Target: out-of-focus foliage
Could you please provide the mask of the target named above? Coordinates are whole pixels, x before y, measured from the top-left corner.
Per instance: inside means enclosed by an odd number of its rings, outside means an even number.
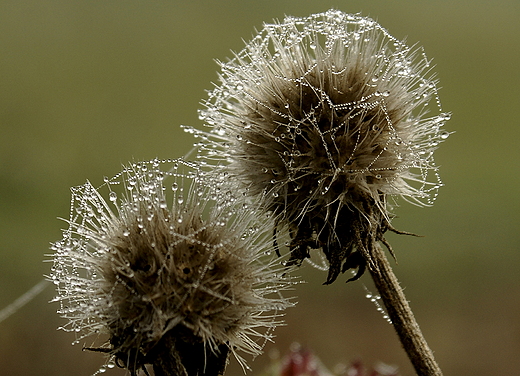
[[[303,347],[297,343],[293,343],[289,352],[282,357],[272,356],[272,364],[259,376],[399,376],[398,367],[378,362],[374,367],[366,367],[361,360],[354,361],[348,365],[340,363],[334,365],[331,371],[322,363],[317,355],[311,350]]]

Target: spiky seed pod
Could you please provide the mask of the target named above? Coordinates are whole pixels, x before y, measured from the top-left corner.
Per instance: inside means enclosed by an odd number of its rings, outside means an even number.
[[[367,251],[373,241],[384,241],[383,233],[391,228],[388,196],[399,196],[418,205],[431,205],[441,184],[433,157],[434,149],[450,134],[441,128],[450,116],[442,111],[430,63],[421,48],[411,47],[393,37],[372,19],[332,10],[305,18],[286,17],[283,23],[268,24],[231,60],[221,64],[220,83],[211,92],[199,117],[212,129],[206,133],[192,128],[186,129],[202,139],[199,157],[217,161],[243,184],[251,195],[271,195],[270,203],[264,209],[282,216],[279,224],[288,226],[292,234],[291,248],[293,261],[298,263],[309,256],[309,249],[322,249],[329,263],[328,283],[333,282],[341,271],[356,267],[360,276],[370,258]]]
[[[204,176],[195,164],[181,161],[154,161],[133,164],[97,189],[88,182],[72,189],[72,203],[68,229],[63,232],[63,239],[52,245],[54,262],[50,277],[56,285],[61,315],[70,321],[63,329],[77,333],[78,341],[88,336],[108,334],[107,341],[89,349],[111,354],[110,366],[117,365],[128,369],[133,376],[147,364],[152,364],[156,375],[215,375],[223,373],[229,353],[234,353],[244,367],[240,352],[257,355],[277,324],[284,309],[292,304],[279,293],[292,284],[279,265],[262,257],[272,247],[271,233],[244,204],[237,204],[235,195],[226,179],[212,180]]]

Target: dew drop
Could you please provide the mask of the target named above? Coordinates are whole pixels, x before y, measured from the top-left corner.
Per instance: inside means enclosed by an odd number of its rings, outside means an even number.
[[[449,113],[441,113],[439,116],[440,119],[446,121],[450,120],[451,116],[451,114]]]
[[[109,193],[109,197],[110,201],[115,202],[117,200],[117,196],[116,192],[112,191]]]
[[[442,131],[440,134],[440,138],[444,140],[448,138],[450,134],[450,133],[446,131]]]

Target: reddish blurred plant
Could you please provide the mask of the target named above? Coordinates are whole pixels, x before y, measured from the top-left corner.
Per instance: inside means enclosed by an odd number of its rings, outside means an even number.
[[[347,368],[345,372],[340,374],[348,376],[399,376],[398,370],[396,366],[393,366],[382,363],[377,363],[374,367],[369,369],[365,368],[362,362],[358,360],[354,362]]]
[[[291,351],[280,359],[275,359],[272,366],[268,370],[261,375],[264,376],[399,376],[397,367],[381,363],[376,364],[374,367],[368,368],[359,360],[353,362],[348,366],[339,364],[334,367],[334,371],[330,371],[325,367],[317,356],[308,348],[303,347],[296,343],[291,346]]]
[[[311,350],[302,347],[298,344],[294,344],[291,349],[291,352],[282,358],[281,362],[279,376],[325,376],[332,375],[321,363],[319,359],[315,356]]]

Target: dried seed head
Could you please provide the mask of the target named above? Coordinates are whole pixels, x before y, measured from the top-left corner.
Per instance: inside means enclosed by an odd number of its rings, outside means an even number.
[[[257,356],[262,350],[262,341],[270,338],[272,329],[280,322],[281,311],[292,304],[279,294],[291,284],[280,267],[261,258],[272,244],[271,233],[248,211],[238,204],[226,180],[208,180],[196,165],[181,161],[154,161],[131,164],[97,190],[89,183],[72,189],[72,203],[69,227],[63,234],[63,238],[52,246],[54,263],[50,277],[56,285],[61,316],[70,320],[64,329],[78,333],[78,340],[93,334],[108,333],[108,341],[95,350],[109,353],[117,365],[127,368],[134,375],[147,364],[153,364],[155,368],[168,367],[173,374],[194,375],[204,370],[210,375],[212,367],[216,375],[225,368],[228,352],[233,352],[242,363],[238,350]]]
[[[450,134],[441,128],[450,116],[441,109],[434,76],[430,73],[430,63],[421,48],[411,47],[393,37],[373,19],[332,10],[304,18],[286,17],[283,23],[268,24],[229,62],[221,63],[220,84],[211,92],[199,116],[212,129],[208,133],[190,128],[186,130],[207,140],[202,143],[200,157],[225,161],[225,169],[238,178],[252,195],[267,195],[271,198],[265,209],[282,216],[280,224],[288,225],[294,235],[291,247],[293,260],[300,261],[308,256],[308,249],[323,248],[330,265],[328,283],[332,282],[340,271],[363,266],[363,250],[369,239],[381,240],[389,225],[388,196],[398,196],[420,205],[432,204],[441,185],[433,157],[434,149]]]

